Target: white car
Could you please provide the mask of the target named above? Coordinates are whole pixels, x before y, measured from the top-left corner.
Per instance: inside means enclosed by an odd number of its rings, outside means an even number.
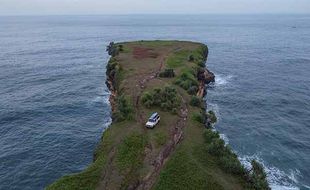
[[[156,112],[154,113],[153,113],[147,122],[146,125],[147,128],[154,128],[159,122],[160,121],[160,117],[158,113]]]

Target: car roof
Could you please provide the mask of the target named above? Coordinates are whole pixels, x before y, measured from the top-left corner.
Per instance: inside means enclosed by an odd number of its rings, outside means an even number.
[[[158,113],[156,112],[152,114],[150,118],[151,119],[153,119],[158,116]]]

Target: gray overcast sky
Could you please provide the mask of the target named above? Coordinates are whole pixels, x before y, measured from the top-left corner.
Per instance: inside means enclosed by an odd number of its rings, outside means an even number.
[[[108,0],[30,0],[0,0],[0,15],[33,15],[76,14],[193,14],[234,13],[240,14],[257,13],[295,13],[299,14],[310,13],[310,0]]]

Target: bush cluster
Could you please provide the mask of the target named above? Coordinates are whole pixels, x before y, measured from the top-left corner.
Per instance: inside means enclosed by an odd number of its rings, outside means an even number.
[[[201,98],[200,98],[196,96],[192,96],[191,100],[190,101],[190,105],[196,107],[201,107],[202,102]]]
[[[190,94],[193,95],[197,93],[198,89],[198,85],[199,85],[195,77],[192,73],[191,73],[186,72],[182,73],[180,77],[176,80],[175,84],[179,85],[181,87],[185,90]]]
[[[222,169],[227,172],[238,175],[243,176],[247,179],[249,188],[259,190],[270,190],[268,183],[266,179],[266,174],[261,164],[260,164],[254,160],[251,162],[252,166],[252,170],[247,172],[238,159],[237,155],[231,150],[229,146],[226,146],[224,141],[220,137],[218,132],[215,132],[207,128],[204,133],[204,138],[207,145],[206,149],[207,149],[208,153],[219,158],[218,162]]]
[[[171,78],[175,77],[175,73],[173,69],[166,69],[158,75],[160,76],[158,77],[167,78]]]
[[[251,170],[248,174],[251,184],[252,188],[262,190],[270,190],[270,188],[266,179],[267,176],[264,170],[262,165],[256,161],[254,160],[253,159],[251,163],[252,167],[252,172]]]
[[[221,164],[222,169],[229,173],[238,174],[245,174],[245,170],[238,159],[236,154],[234,154],[228,146],[226,146],[224,141],[220,138],[218,133],[213,131],[207,128],[204,134],[205,140],[207,143],[207,151],[212,155],[220,158],[219,161],[220,166]]]
[[[180,100],[178,96],[177,97],[177,92],[175,88],[168,86],[163,88],[162,89],[158,88],[153,89],[151,92],[145,92],[143,95],[141,100],[142,100],[143,105],[147,107],[148,108],[152,108],[150,107],[156,106],[160,107],[163,111],[169,111],[176,112],[180,104]]]
[[[206,122],[206,117],[203,111],[199,112],[200,113],[196,112],[195,112],[192,117],[193,117],[193,120],[198,122],[202,124],[205,124]]]
[[[126,120],[131,120],[133,119],[133,115],[132,114],[134,110],[132,106],[131,106],[129,102],[124,95],[121,95],[117,97],[116,101],[117,105],[117,109],[113,114],[113,120],[117,122],[123,121]]]

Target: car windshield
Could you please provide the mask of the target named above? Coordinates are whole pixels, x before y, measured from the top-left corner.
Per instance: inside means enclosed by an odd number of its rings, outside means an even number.
[[[155,119],[149,119],[149,122],[155,122]]]

